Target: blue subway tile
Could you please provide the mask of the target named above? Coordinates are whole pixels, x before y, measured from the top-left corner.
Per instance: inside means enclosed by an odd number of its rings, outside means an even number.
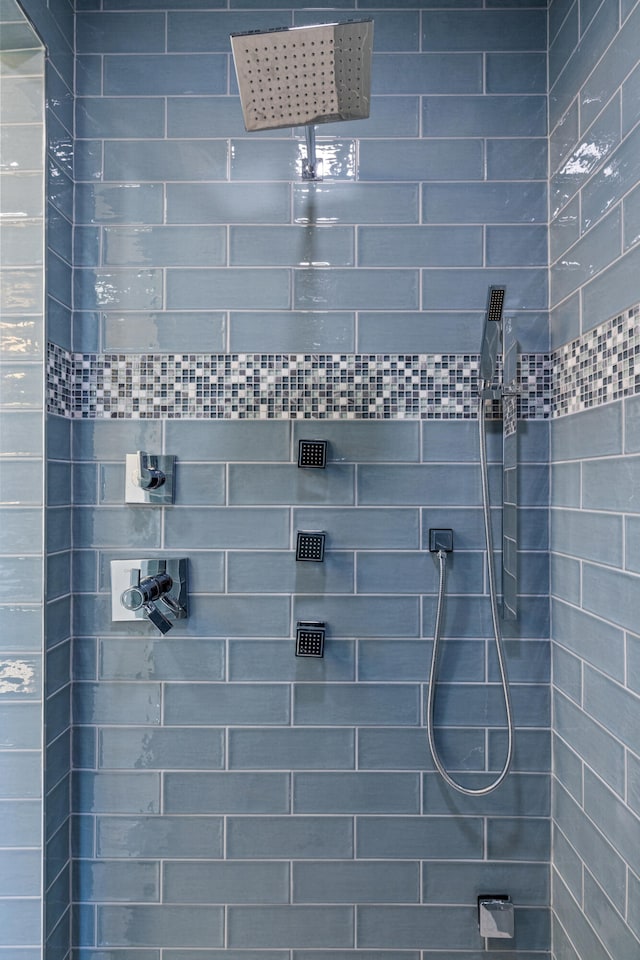
[[[358,944],[363,947],[419,948],[426,942],[433,948],[468,949],[477,946],[478,937],[476,907],[428,906],[360,906],[358,910]]]
[[[102,315],[102,349],[108,352],[138,352],[147,353],[151,347],[162,353],[199,352],[222,352],[225,347],[226,314],[222,312],[202,311],[195,312],[183,311],[164,311],[129,314],[125,312],[107,313]],[[180,487],[183,493],[187,482],[185,474],[188,469],[182,465]],[[212,236],[211,248],[215,251],[215,240]],[[179,251],[175,257],[180,257]]]
[[[167,98],[167,136],[171,138],[176,137],[186,138],[193,137],[237,138],[246,135],[260,139],[271,138],[275,135],[272,130],[247,132],[244,125],[240,100],[238,96],[200,96],[191,97],[185,96]],[[287,135],[280,130],[281,137]]]
[[[293,184],[294,222],[299,224],[368,223],[392,224],[417,223],[419,219],[419,192],[417,184],[337,183]]]
[[[549,573],[553,595],[562,600],[578,605],[580,601],[581,591],[581,575],[580,562],[571,558],[555,555],[550,558],[550,569]]]
[[[564,418],[560,418],[553,423],[551,434],[551,456],[553,461],[579,460],[588,457],[605,456],[622,452],[622,407],[617,404],[608,404]]]
[[[419,426],[416,422],[352,420],[354,421],[326,421],[313,427],[307,423],[297,422],[293,423],[293,437],[295,450],[300,439],[308,439],[312,433],[327,438],[329,470],[333,462],[352,462],[356,463],[388,461],[415,462],[419,461]]]
[[[524,182],[493,182],[450,185],[441,183],[430,184],[424,189],[423,208],[423,222],[428,223],[546,223],[546,185],[542,183]]]
[[[428,464],[419,466],[363,465],[358,472],[358,502],[362,504],[424,505],[429,504],[438,505],[445,504],[466,506],[478,504],[480,500],[480,476],[476,465],[458,465],[453,472],[449,466]]]
[[[74,295],[77,306],[81,309],[92,310],[100,308],[111,310],[157,309],[162,307],[163,294],[161,271],[152,269],[138,270],[121,268],[110,270],[78,270],[74,277]]]
[[[554,696],[554,722],[558,733],[570,748],[587,762],[595,766],[614,788],[620,791],[623,787],[623,760],[624,750],[621,744],[617,743],[594,719],[562,695],[557,693]]]
[[[42,511],[36,507],[24,507],[11,506],[0,508],[0,553],[7,554],[36,554],[42,552]],[[2,377],[0,369],[0,387],[2,384]]]
[[[236,817],[230,816],[227,821],[227,856],[233,859],[279,858],[306,859],[351,859],[353,855],[353,819],[349,817],[298,816],[294,817]]]
[[[417,636],[419,629],[418,597],[342,597],[338,596],[326,597],[312,596],[297,596],[294,601],[294,620],[325,620],[331,635],[341,637],[364,636],[370,637],[389,636]]]
[[[104,59],[104,94],[108,96],[130,95],[134,93],[139,96],[171,96],[213,94],[226,93],[227,75],[227,57],[219,54],[164,54],[139,54],[127,57],[106,55]],[[131,14],[127,10],[126,19],[130,18]]]
[[[165,424],[167,449],[183,460],[193,460],[197,450],[197,461],[231,461],[250,462],[290,461],[289,425],[286,421],[256,422],[247,421],[205,422],[169,422]],[[242,514],[237,511],[231,511],[235,514],[234,523],[238,523]],[[222,518],[219,514],[215,518],[217,525]],[[268,515],[280,515],[278,510]],[[121,429],[124,424],[117,424]],[[262,517],[261,524],[266,520]]]
[[[300,906],[272,906],[254,907],[230,906],[228,910],[228,945],[232,947],[353,947],[354,930],[353,908],[337,906],[312,907]]]
[[[3,462],[0,474],[0,503],[6,506],[20,502],[24,504],[32,503],[36,504],[42,502],[42,475],[40,461],[34,460],[20,460]],[[55,473],[57,465],[52,462],[50,468]]]
[[[498,830],[503,818],[514,817],[509,827],[512,834],[518,822],[525,828],[521,818],[542,818],[538,821],[531,819],[531,823],[538,826],[531,829],[537,834],[539,846],[541,834],[548,836],[548,823],[543,819],[549,817],[550,791],[548,774],[511,774],[496,791],[484,797],[467,797],[454,792],[443,780],[437,772],[423,774],[424,786],[423,812],[429,815],[458,814],[497,817]],[[523,831],[523,844],[529,848],[527,853],[519,852],[517,857],[515,843],[513,859],[547,859],[544,849],[538,849],[538,855],[533,855],[536,847],[531,836],[527,837]],[[482,787],[494,778],[488,773],[471,773],[464,776],[464,783],[472,787]],[[505,848],[494,858],[501,859],[507,856],[508,844]]]
[[[167,724],[194,725],[264,725],[289,723],[289,687],[285,684],[264,684],[259,687],[249,684],[219,684],[213,687],[208,684],[166,684],[164,699],[164,719]]]
[[[546,46],[546,20],[543,11],[529,10],[457,11],[423,13],[422,26],[422,36],[423,50],[470,50],[544,50]]]
[[[590,873],[585,872],[584,895],[584,907],[585,913],[593,922],[606,948],[614,955],[624,956],[628,954],[632,956],[637,947],[638,941],[619,912],[620,905],[612,903],[605,891],[594,879]]]
[[[366,120],[342,121],[338,125],[324,124],[323,129],[327,136],[348,137],[357,137],[361,142],[367,138],[398,137],[417,137],[419,133],[419,96],[386,95],[384,96],[370,96],[370,115]]]
[[[637,294],[634,284],[640,262],[640,246],[636,246],[615,263],[606,271],[589,282],[582,292],[584,308],[583,313],[583,330],[590,329],[601,321],[602,316],[615,316],[633,303]]]
[[[618,566],[622,566],[623,546],[623,530],[622,517],[593,511],[581,510],[570,510],[566,509],[555,511],[551,534],[551,546],[552,550],[574,556],[581,559],[593,560]]]
[[[405,862],[390,863],[386,861],[350,862],[307,862],[295,864],[293,870],[293,903],[321,903],[326,897],[329,890],[329,900],[339,903],[396,902],[410,903],[419,901],[419,876],[417,863]]]
[[[626,250],[635,245],[640,238],[640,188],[636,188],[629,193],[624,199],[623,204],[623,249]]]
[[[193,813],[283,814],[289,812],[289,775],[284,773],[243,773],[235,772],[213,773],[177,773],[169,772],[164,775],[164,808],[166,813],[188,814]]]
[[[584,675],[584,708],[594,719],[630,748],[634,749],[634,732],[638,713],[638,698],[629,691],[587,666]],[[615,709],[610,708],[615,702]]]
[[[85,902],[101,902],[118,901],[151,902],[160,900],[160,886],[159,867],[157,863],[141,861],[131,862],[96,862],[79,858],[75,862],[73,877],[73,898]]]
[[[172,816],[145,815],[134,817],[104,815],[96,818],[96,856],[111,859],[115,858],[190,859],[214,859],[222,856],[222,819],[218,817]]]
[[[305,228],[301,227],[256,227],[231,226],[229,233],[229,258],[231,266],[349,266],[354,264],[354,241],[352,228],[328,227]]]
[[[357,822],[357,856],[361,858],[402,858],[441,859],[445,857],[457,857],[467,859],[478,859],[482,857],[482,820],[475,817],[462,818],[450,815],[447,819],[428,817],[373,817],[361,817]]]
[[[163,218],[163,191],[160,184],[108,184],[89,183],[76,185],[76,218],[78,223],[139,223],[144,224],[161,223]]]
[[[550,274],[550,303],[554,305],[564,299],[599,273],[604,272],[611,263],[621,255],[621,210],[617,208],[580,238],[569,250],[565,251],[552,267]]]
[[[95,96],[83,96],[76,100],[76,136],[83,139],[95,139],[142,137],[156,138],[164,136],[164,112],[162,100],[137,97],[120,97],[116,98]]]
[[[324,269],[320,270],[296,270],[294,274],[294,306],[298,309],[312,309],[318,306],[322,309],[415,309],[419,306],[419,276],[417,270]]]
[[[288,184],[271,182],[266,184],[242,184],[238,183],[216,184],[181,184],[167,184],[167,223],[220,223],[279,224],[290,223],[290,190]]]
[[[598,172],[591,179],[584,187],[582,193],[582,225],[585,230],[595,223],[633,186],[637,183],[640,172],[637,155],[640,138],[640,132],[635,128],[617,147],[609,156],[607,164]]]
[[[552,664],[554,689],[564,694],[575,702],[580,704],[582,693],[582,673],[580,660],[556,644],[553,645]]]
[[[357,569],[357,593],[385,594],[390,593],[436,593],[438,586],[438,565],[434,556],[421,553],[376,552],[359,554]],[[447,566],[448,574],[447,578],[449,589],[455,592],[481,593],[483,589],[483,556],[479,553],[461,553],[455,552]]]
[[[622,85],[621,92],[622,124],[622,136],[626,135],[636,124],[638,119],[640,119],[639,99],[640,87],[640,67],[636,67]]]
[[[583,566],[583,606],[593,613],[623,628],[635,631],[640,611],[638,604],[637,576],[620,572],[603,566],[586,563]]]
[[[523,226],[486,226],[486,251],[487,265],[492,267],[501,266],[539,266],[547,263],[547,229],[542,226]]]
[[[546,66],[546,57],[544,53],[522,51],[517,53],[509,52],[497,52],[489,51],[486,55],[486,86],[488,94],[545,94],[547,85]]]
[[[417,770],[432,769],[432,760],[429,753],[425,727],[407,729],[383,728],[361,729],[358,736],[358,768],[364,770]],[[484,733],[479,730],[457,730],[449,729],[437,734],[439,752],[448,769],[479,770],[485,768]]]
[[[293,705],[293,718],[296,725],[310,724],[314,726],[332,724],[343,726],[358,726],[387,724],[392,726],[415,725],[419,719],[419,684],[409,685],[369,684],[359,683],[352,685],[324,685],[303,683],[294,686]]]
[[[546,121],[545,98],[540,96],[527,97],[517,96],[490,96],[485,94],[481,96],[423,97],[423,128],[425,136],[436,137],[546,137]]]
[[[581,497],[581,463],[554,463],[551,467],[551,507],[558,507],[579,508]]]
[[[160,517],[151,511],[139,511],[134,507],[126,508],[106,507],[102,508],[82,507],[73,517],[73,532],[76,543],[89,545],[95,547],[114,546],[121,547],[133,538],[138,547],[160,548]]]
[[[358,261],[360,266],[476,266],[482,263],[482,233],[480,227],[448,227],[444,226],[402,227],[387,227],[365,226],[358,229]]]
[[[292,655],[292,640],[232,640],[229,644],[229,679],[236,681],[281,681],[303,680],[352,681],[355,675],[355,645],[353,641],[338,640],[334,641],[329,637],[326,641],[326,651],[331,654],[322,658],[297,658]]]
[[[402,180],[473,180],[482,178],[483,162],[482,143],[478,140],[363,140],[359,149],[359,180],[389,181]]]
[[[608,102],[637,63],[636,48],[638,36],[640,32],[640,11],[636,9],[618,32],[603,58],[596,65],[581,90],[581,120],[583,127],[588,126],[604,104]],[[584,28],[586,18],[582,11],[582,23]]]
[[[246,139],[239,139],[231,142],[230,176],[232,181],[256,181],[262,179],[270,181],[295,181],[302,176],[303,164],[307,157],[307,150],[304,140],[297,137],[293,139],[251,141]],[[356,173],[356,164],[355,141],[344,139],[344,134],[341,130],[338,139],[334,138],[330,141],[322,139],[316,139],[316,155],[322,177],[327,179],[353,181]]]
[[[229,34],[291,26],[290,13],[257,12],[199,11],[181,11],[169,12],[167,22],[167,43],[169,51],[189,54],[198,51],[206,51],[224,53],[230,53]]]
[[[6,955],[8,959],[11,955],[16,956],[16,947],[29,946],[40,939],[41,915],[39,899],[35,897],[31,899],[12,898],[0,902],[0,923],[1,927],[0,946],[9,945],[9,950]],[[19,950],[22,955],[27,951]]]
[[[354,730],[334,730],[330,728],[307,730],[292,729],[282,730],[229,730],[229,757],[228,764],[230,769],[353,769],[355,760]]]
[[[31,897],[35,898],[39,896],[40,876],[40,868],[38,864],[38,850],[3,850],[0,856],[0,897]]]
[[[240,863],[218,862],[175,862],[164,865],[163,884],[163,903],[219,903],[224,904],[251,903],[287,903],[289,899],[289,864],[284,862],[244,862]]]
[[[147,814],[159,812],[160,800],[160,777],[159,773],[143,772],[100,772],[80,771],[74,776],[73,787],[73,812],[88,813],[130,813]]]
[[[217,268],[207,269],[170,268],[167,272],[166,285],[166,301],[169,309],[241,309],[262,308],[285,309],[289,306],[290,294],[290,275],[288,270],[282,269]],[[149,292],[146,303],[140,303],[141,308],[158,306],[148,300],[152,297]]]
[[[553,86],[578,45],[579,35],[579,5],[573,3],[562,23],[557,23],[558,29],[550,39],[549,52],[549,85]]]
[[[289,516],[285,508],[261,508],[259,512],[250,508],[192,507],[176,511],[167,517],[166,546],[172,548],[186,548],[187,543],[190,549],[201,547],[214,548],[289,548]]]
[[[353,814],[360,813],[374,814],[378,813],[411,814],[418,812],[419,800],[419,782],[416,774],[400,773],[342,772],[338,773],[294,773],[293,798],[293,813]]]
[[[141,724],[160,723],[160,685],[156,683],[140,683],[133,686],[126,683],[99,683],[83,682],[75,685],[74,692],[74,719],[76,723]]]
[[[163,51],[165,43],[165,19],[161,13],[131,13],[127,10],[126,13],[101,13],[81,12],[77,18],[77,49],[84,54],[113,52],[122,53],[157,51]]]
[[[102,906],[98,908],[97,941],[99,946],[175,946],[188,947],[223,946],[223,912],[221,907],[163,905]]]
[[[104,769],[219,769],[223,763],[223,745],[221,732],[206,730],[161,729],[147,728],[123,729],[107,728],[99,732],[98,767]]]
[[[253,465],[233,464],[229,466],[228,487],[228,502],[233,505],[260,504],[291,504],[334,505],[353,504],[355,467],[345,464],[332,464],[328,470],[300,470],[295,465],[262,465],[258,473]]]
[[[460,53],[432,52],[402,54],[388,53],[374,54],[372,64],[372,92],[380,94],[437,94],[482,93],[482,53]]]
[[[363,19],[369,17],[374,18],[374,46],[376,51],[411,51],[419,49],[419,12],[415,10],[401,12],[393,10],[368,10],[366,0],[358,5],[357,19]],[[301,10],[294,13],[294,25],[313,24],[318,22],[317,12],[304,10],[304,4],[300,3]]]
[[[227,145],[225,141],[203,140],[115,140],[104,143],[104,176],[106,180],[121,181],[167,181],[196,180],[200,182],[211,180],[225,180],[227,172]]]
[[[423,900],[428,903],[473,903],[480,891],[487,889],[499,890],[508,889],[513,900],[520,905],[547,905],[549,897],[549,879],[546,865],[530,863],[459,863],[443,861],[431,861],[423,865]]]
[[[231,312],[229,324],[229,346],[232,351],[307,352],[352,352],[355,348],[355,314],[351,312],[267,312],[253,311],[249,312]]]
[[[117,266],[149,265],[153,267],[170,266],[223,266],[226,259],[226,234],[223,227],[192,226],[188,228],[180,226],[161,226],[114,227],[106,226],[103,231],[103,264]],[[141,326],[141,318],[129,318],[130,325]]]
[[[330,540],[326,543],[323,563],[296,561],[294,551],[266,551],[228,553],[228,567],[227,582],[228,590],[233,593],[280,593],[287,591],[294,593],[353,593],[353,575],[354,559],[351,553],[330,551],[331,545]]]
[[[623,799],[615,794],[590,769],[585,768],[584,805],[585,812],[634,871],[638,870],[638,852],[634,845],[628,844],[629,831],[634,829],[635,817]]]

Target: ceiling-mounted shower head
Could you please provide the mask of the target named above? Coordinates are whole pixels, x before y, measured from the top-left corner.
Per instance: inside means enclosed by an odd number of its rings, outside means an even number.
[[[501,325],[505,291],[505,287],[489,286],[487,306],[484,323],[481,351],[479,377],[488,384],[493,378],[497,360],[497,356],[501,348],[502,332]]]
[[[231,34],[231,42],[246,130],[252,131],[366,118],[370,109],[370,71],[373,34],[373,19]]]

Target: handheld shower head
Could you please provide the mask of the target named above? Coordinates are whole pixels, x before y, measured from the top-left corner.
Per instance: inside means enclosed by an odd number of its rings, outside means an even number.
[[[490,286],[484,323],[480,359],[479,378],[487,384],[492,380],[496,365],[498,352],[500,351],[502,339],[502,314],[506,287]]]

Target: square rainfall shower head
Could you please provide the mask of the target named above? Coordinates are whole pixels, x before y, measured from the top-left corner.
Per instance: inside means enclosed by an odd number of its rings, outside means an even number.
[[[231,42],[246,130],[250,131],[367,118],[370,110],[370,76],[373,30],[373,19],[231,34]]]

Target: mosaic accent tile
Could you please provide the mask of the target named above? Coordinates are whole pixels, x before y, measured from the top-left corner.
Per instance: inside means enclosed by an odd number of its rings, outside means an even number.
[[[627,310],[557,349],[554,353],[552,401],[554,417],[564,416],[625,397],[640,393],[640,304],[636,304]]]
[[[477,416],[478,355],[446,354],[142,354],[70,354],[51,344],[49,350],[49,411],[73,418],[312,419],[469,419]],[[519,381],[524,392],[519,398],[519,415],[532,420],[550,417],[550,356],[535,354],[520,357]],[[500,404],[493,402],[488,416],[501,417]]]

